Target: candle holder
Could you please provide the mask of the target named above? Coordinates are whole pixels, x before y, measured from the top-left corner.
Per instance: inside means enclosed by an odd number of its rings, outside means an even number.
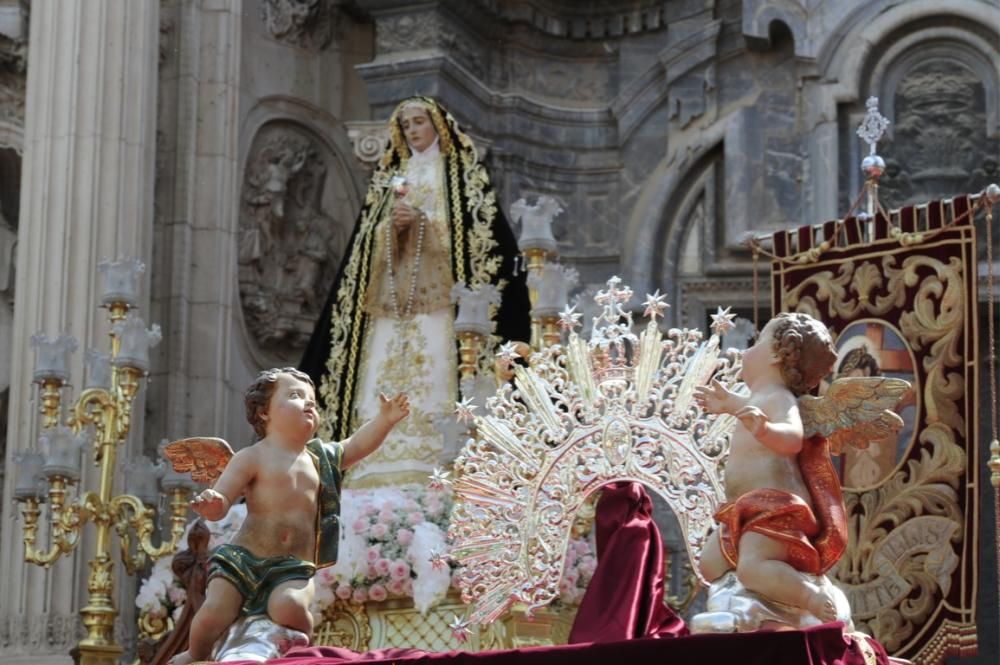
[[[564,211],[553,197],[539,196],[534,205],[529,206],[523,197],[511,205],[511,219],[521,224],[518,246],[526,258],[526,265],[529,276],[529,298],[532,309],[531,344],[532,348],[540,348],[542,340],[542,321],[534,312],[539,293],[531,284],[531,277],[540,278],[543,274],[546,260],[557,257],[557,244],[552,232],[552,222],[555,217]]]
[[[453,326],[459,341],[459,370],[462,383],[475,378],[479,364],[479,360],[485,340],[492,332],[490,308],[499,306],[501,297],[496,287],[492,284],[482,285],[472,290],[461,283],[456,283],[451,292],[452,301],[458,303],[458,312]]]
[[[85,388],[68,407],[68,416],[62,417],[62,390],[69,380],[69,354],[76,349],[76,340],[65,335],[52,339],[38,333],[31,339],[37,355],[34,380],[39,386],[42,433],[39,440],[45,453],[31,451],[14,456],[20,471],[14,494],[23,516],[24,560],[47,568],[79,545],[83,528],[89,521],[97,528],[88,581],[88,603],[80,611],[87,634],[78,644],[81,665],[116,665],[124,649],[115,640],[113,629],[117,611],[113,605],[114,573],[110,552],[111,528],[118,533],[122,559],[129,574],[133,574],[148,561],[177,551],[187,520],[189,485],[181,484],[163,488],[170,493],[171,537],[155,544],[157,492],[151,491],[158,473],[149,461],[126,464],[129,493],[113,494],[117,447],[127,440],[131,422],[132,404],[148,368],[148,351],[161,337],[158,326],[147,329],[140,318],[129,316],[138,299],[137,279],[144,266],[131,258],[114,262],[102,262],[99,268],[106,278],[101,300],[111,323],[109,355],[88,352]],[[80,477],[80,450],[93,444],[95,465],[100,469],[97,491],[84,490]],[[48,502],[48,546],[36,545],[43,504]]]
[[[558,324],[560,311],[567,305],[570,288],[578,283],[579,273],[573,268],[553,263],[545,263],[539,271],[531,272],[528,277],[528,286],[537,293],[532,308],[532,317],[540,322],[542,348],[558,343],[562,340]]]

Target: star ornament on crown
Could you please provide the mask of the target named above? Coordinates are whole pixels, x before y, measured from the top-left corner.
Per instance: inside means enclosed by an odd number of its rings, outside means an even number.
[[[567,545],[576,515],[589,495],[606,484],[621,481],[640,482],[663,497],[677,515],[691,559],[696,562],[713,522],[713,514],[724,499],[722,472],[735,419],[728,415],[705,414],[693,399],[695,387],[714,379],[737,391],[741,356],[736,352],[721,353],[718,331],[706,340],[699,330],[673,329],[664,334],[656,324],[666,305],[658,291],[643,303],[649,320],[639,336],[633,330],[630,289],[614,276],[594,298],[603,310],[594,320],[589,342],[570,330],[567,342],[530,355],[529,366],[513,365],[514,378],[488,399],[482,414],[473,416],[475,432],[454,463],[454,507],[449,528],[450,558],[459,566],[455,573],[465,603],[471,605],[468,620],[479,625],[494,621],[517,602],[528,614],[557,598]],[[562,317],[574,327],[577,319],[570,310]]]

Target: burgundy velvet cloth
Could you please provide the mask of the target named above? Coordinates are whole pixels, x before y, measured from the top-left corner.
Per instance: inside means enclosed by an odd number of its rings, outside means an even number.
[[[268,665],[341,665],[360,662],[374,664],[432,663],[436,665],[605,665],[609,663],[668,663],[672,665],[713,665],[730,663],[744,665],[865,665],[863,654],[853,637],[844,635],[841,624],[837,622],[802,631],[767,632],[721,635],[694,635],[671,640],[648,638],[611,642],[528,648],[473,653],[459,652],[432,653],[411,649],[387,649],[361,654],[344,649],[327,647],[312,647],[293,650],[284,658],[269,660]],[[868,640],[876,653],[878,665],[890,665],[885,653],[875,641]],[[226,665],[251,665],[248,660]]]
[[[595,524],[598,566],[581,603],[569,637],[569,643],[606,642],[640,638],[671,638],[688,634],[683,620],[664,603],[663,547],[659,530],[652,516],[652,503],[643,486],[636,483],[617,483],[605,487],[596,508]]]

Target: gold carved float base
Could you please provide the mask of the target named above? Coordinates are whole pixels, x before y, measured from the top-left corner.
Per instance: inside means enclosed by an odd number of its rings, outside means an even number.
[[[466,642],[461,643],[453,637],[449,625],[456,615],[464,618],[466,609],[456,594],[450,594],[444,601],[423,615],[415,609],[410,598],[392,599],[360,605],[338,600],[324,612],[324,621],[314,630],[313,645],[343,647],[358,652],[394,647],[405,647],[431,651],[479,651],[562,644],[566,643],[577,610],[576,606],[548,608],[536,612],[533,619],[527,619],[522,611],[512,610],[488,627],[477,631],[476,626],[470,626],[471,633]]]

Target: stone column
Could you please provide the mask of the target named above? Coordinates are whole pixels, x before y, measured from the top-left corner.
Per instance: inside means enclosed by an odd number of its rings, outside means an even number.
[[[2,495],[4,536],[0,549],[0,663],[70,663],[69,650],[77,643],[78,609],[86,603],[87,563],[94,549],[91,525],[77,550],[46,571],[23,562],[20,519],[11,499],[16,479],[12,458],[17,452],[37,445],[37,402],[31,382],[34,358],[28,341],[35,331],[68,332],[80,339],[80,348],[108,348],[105,311],[98,309],[97,263],[101,258],[132,254],[149,263],[151,258],[159,0],[97,0],[67,3],[62,0],[34,0],[31,5],[24,153],[18,254],[18,291],[14,313],[8,448],[5,463],[8,469]],[[115,575],[118,611],[128,613],[134,603],[134,589],[118,566]],[[84,457],[82,487],[96,490],[96,473],[89,453]],[[77,352],[72,370],[72,391],[78,394],[82,381],[82,352]],[[134,427],[131,441],[141,439]]]
[[[249,427],[234,431],[244,420],[241,396],[250,379],[233,372],[234,339],[239,333],[239,296],[236,281],[237,218],[239,209],[239,145],[240,61],[244,5],[241,0],[208,0],[198,3],[170,0],[161,4],[165,26],[170,26],[161,72],[159,171],[157,180],[152,312],[165,331],[153,365],[149,394],[150,416],[147,430],[152,441],[202,434],[225,437],[238,446],[247,438]]]

